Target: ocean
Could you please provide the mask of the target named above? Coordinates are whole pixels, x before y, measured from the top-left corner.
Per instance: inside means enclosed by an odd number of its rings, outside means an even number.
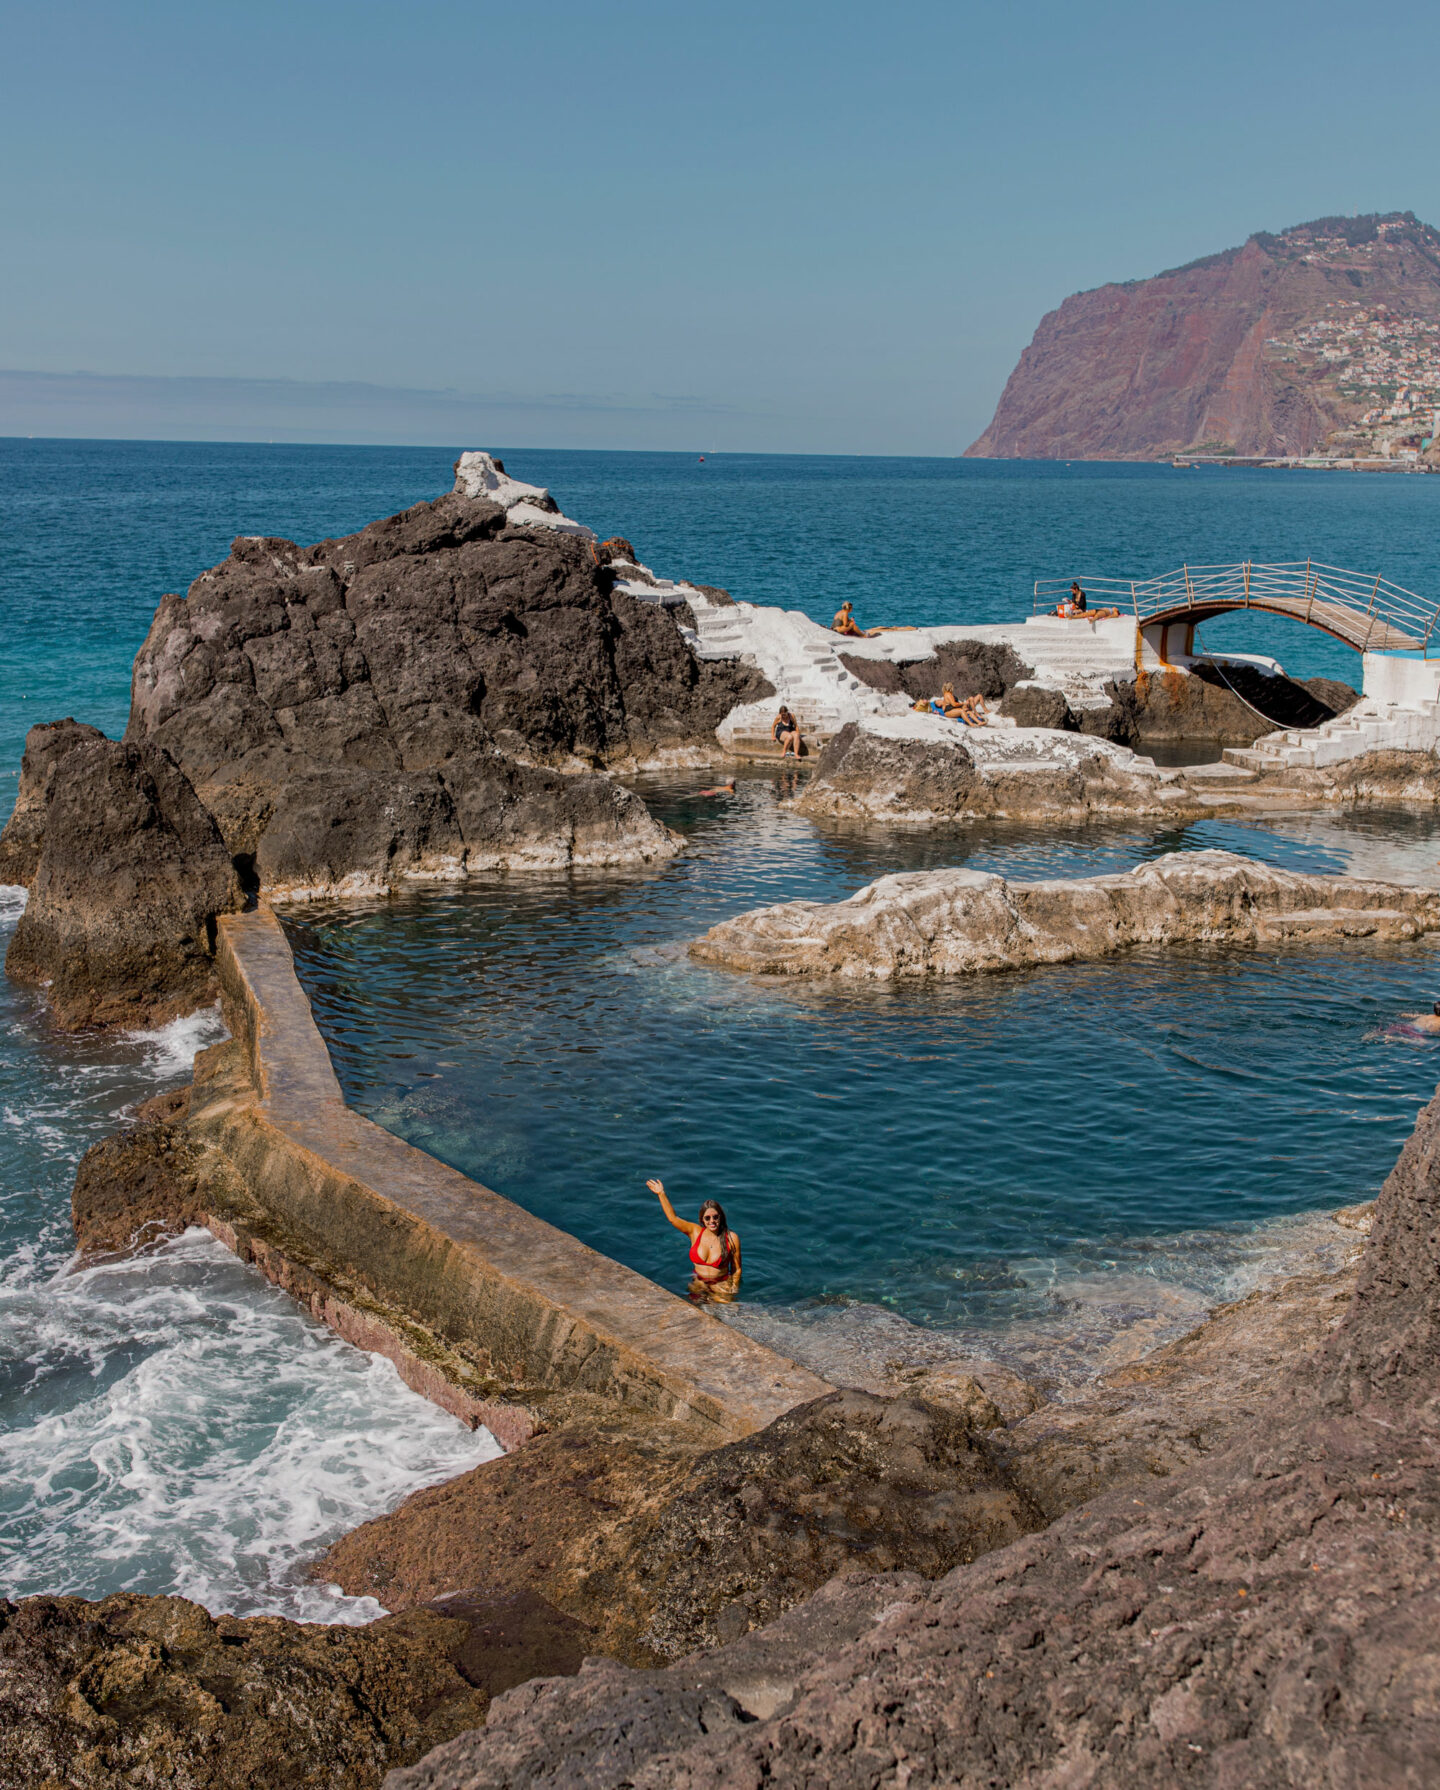
[[[1373,1192],[1437,1073],[1427,1047],[1398,1047],[1383,1029],[1393,1013],[1434,996],[1428,946],[1265,959],[1137,960],[1115,970],[991,979],[980,989],[885,993],[766,990],[685,964],[678,947],[699,925],[757,899],[846,893],[885,869],[948,861],[1059,872],[1138,861],[1171,844],[1226,843],[1286,861],[1425,874],[1440,850],[1428,818],[1238,831],[844,839],[798,822],[763,778],[721,819],[672,778],[646,791],[694,849],[656,877],[514,881],[293,918],[292,934],[351,1097],[384,1122],[671,1285],[676,1269],[643,1195],[644,1175],[663,1171],[688,1201],[720,1188],[747,1243],[748,1323],[860,1323],[960,1338],[1045,1329],[1112,1338],[1167,1311],[1178,1323],[1316,1241],[1311,1213]],[[109,1042],[57,1040],[29,992],[0,985],[0,1591],[182,1591],[214,1608],[356,1622],[378,1608],[311,1581],[306,1564],[329,1538],[495,1450],[405,1390],[391,1369],[338,1343],[217,1245],[195,1233],[139,1259],[71,1271],[67,1197],[78,1155],[149,1094],[180,1082],[217,1016]],[[1036,577],[1155,574],[1181,562],[1315,558],[1434,592],[1440,480],[1096,465],[504,451],[512,474],[550,487],[567,513],[629,539],[652,568],[827,617],[848,596],[863,622],[998,621],[1027,613]],[[12,791],[26,727],[65,714],[121,731],[131,662],[157,600],[223,557],[237,533],[322,539],[448,489],[455,450],[9,440],[0,445],[0,770]],[[1207,643],[1274,654],[1295,675],[1358,676],[1347,649],[1299,626],[1249,615],[1210,625]],[[0,905],[5,938],[19,910],[13,894]]]

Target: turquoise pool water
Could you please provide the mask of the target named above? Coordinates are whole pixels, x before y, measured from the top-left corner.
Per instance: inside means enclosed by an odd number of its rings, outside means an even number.
[[[661,871],[628,876],[512,877],[358,907],[288,910],[285,927],[348,1096],[379,1122],[660,1282],[684,1287],[685,1251],[643,1185],[658,1173],[684,1210],[717,1196],[745,1242],[746,1299],[764,1305],[866,1304],[929,1327],[991,1329],[1044,1317],[1076,1275],[1151,1273],[1221,1282],[1257,1226],[1369,1198],[1378,1189],[1440,1068],[1432,1048],[1399,1042],[1383,1029],[1402,1011],[1434,1001],[1440,968],[1434,946],[1149,954],[984,978],[885,986],[752,979],[692,963],[683,944],[725,914],[798,895],[835,900],[886,871],[962,862],[1020,877],[1124,868],[1168,850],[1221,846],[1290,865],[1433,876],[1440,840],[1436,822],[1398,815],[1071,833],[990,827],[928,837],[820,831],[787,808],[783,784],[757,775],[730,804],[695,798],[690,783],[642,783],[658,814],[687,834],[691,850]]]

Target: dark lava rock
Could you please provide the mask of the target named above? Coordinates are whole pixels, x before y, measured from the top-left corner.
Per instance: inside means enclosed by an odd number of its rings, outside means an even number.
[[[1131,683],[1107,685],[1113,712],[1093,711],[1080,715],[1081,728],[1141,749],[1145,743],[1187,740],[1210,740],[1244,746],[1270,732],[1293,727],[1316,727],[1359,701],[1358,692],[1336,680],[1321,679],[1302,682],[1240,664],[1214,665],[1199,663],[1186,672],[1144,672]]]
[[[241,886],[219,832],[188,781],[166,752],[149,743],[123,744],[68,722],[31,731],[37,749],[26,776],[30,791],[43,788],[40,841],[29,901],[7,951],[6,970],[14,979],[44,987],[55,1023],[69,1030],[161,1024],[214,998],[214,916],[242,906]],[[36,811],[33,803],[21,809],[18,837],[31,835]]]
[[[605,862],[666,854],[673,846],[635,798],[607,797],[596,784],[531,768],[629,761],[672,747],[713,742],[714,727],[758,682],[752,669],[697,661],[666,609],[614,591],[614,569],[582,538],[541,527],[510,528],[499,505],[453,494],[374,524],[354,536],[306,548],[278,539],[238,539],[228,560],[196,580],[185,599],[165,598],[136,661],[128,739],[153,741],[172,753],[216,816],[233,852],[254,855],[262,876],[303,882],[474,859],[481,868],[494,861]]]
[[[783,1786],[955,1785],[1157,1787],[1183,1783],[1225,1789],[1431,1785],[1440,1771],[1440,1465],[1440,1097],[1425,1109],[1382,1193],[1351,1305],[1322,1346],[1275,1372],[1264,1412],[1215,1453],[1162,1479],[1112,1492],[953,1572],[913,1601],[897,1601],[852,1642],[795,1651],[795,1682],[776,1713],[745,1723],[721,1711],[713,1733],[683,1738],[698,1661],[645,1677],[647,1745],[634,1745],[621,1770],[583,1748],[569,1783],[587,1790]],[[460,1768],[421,1779],[432,1790],[550,1782],[557,1726],[578,1716],[573,1695],[583,1681],[526,1687],[493,1709],[488,1727],[451,1750]],[[634,1676],[615,1666],[582,1715],[592,1733],[639,1691]]]
[[[39,724],[29,729],[26,738],[14,810],[0,837],[0,883],[30,886],[38,868],[43,837],[45,804],[57,766],[76,744],[105,740],[102,731],[69,718],[52,723]]]
[[[199,1157],[183,1128],[191,1090],[187,1088],[146,1103],[139,1110],[134,1123],[89,1147],[78,1166],[71,1198],[72,1221],[77,1248],[82,1254],[121,1253],[176,1234],[201,1221],[208,1205],[202,1193]]]
[[[275,1618],[214,1617],[186,1599],[119,1594],[95,1603],[72,1597],[39,1597],[0,1605],[0,1784],[19,1790],[114,1790],[143,1786],[195,1790],[373,1790],[385,1772],[482,1719],[489,1699],[461,1664],[473,1642],[471,1621],[431,1611],[415,1611],[358,1628],[293,1623]]]
[[[1077,731],[1079,724],[1064,695],[1059,690],[1030,684],[1008,691],[999,711],[1014,719],[1018,726]]]
[[[978,694],[993,702],[1002,698],[1014,683],[1033,677],[1033,669],[1025,664],[1008,645],[963,641],[941,643],[932,657],[904,662],[870,659],[857,654],[839,653],[840,662],[862,683],[883,693],[903,693],[916,700],[939,695],[947,683],[961,699]]]

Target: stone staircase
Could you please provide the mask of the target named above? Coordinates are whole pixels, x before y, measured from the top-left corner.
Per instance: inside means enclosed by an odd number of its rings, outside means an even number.
[[[1349,710],[1313,730],[1290,729],[1263,736],[1250,747],[1226,747],[1223,760],[1240,768],[1255,771],[1326,767],[1379,750],[1434,751],[1440,736],[1440,702],[1429,700],[1410,705],[1383,705],[1364,699]]]
[[[907,706],[903,699],[885,698],[854,676],[840,661],[839,652],[847,643],[799,611],[787,611],[749,604],[715,605],[697,591],[686,595],[696,624],[693,630],[681,628],[699,659],[752,658],[777,695],[735,710],[722,732],[726,745],[740,756],[778,757],[769,729],[776,709],[782,701],[796,715],[807,743],[814,748],[823,744],[848,722],[888,708]]]
[[[1130,618],[1095,622],[1044,616],[1028,618],[1020,628],[985,626],[964,630],[968,637],[1002,640],[1035,669],[1032,684],[1062,690],[1072,709],[1105,708],[1111,702],[1104,685],[1110,680],[1131,681],[1135,674],[1135,629]]]

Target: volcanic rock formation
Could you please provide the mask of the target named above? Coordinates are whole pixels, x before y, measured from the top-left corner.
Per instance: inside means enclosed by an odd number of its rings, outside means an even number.
[[[755,673],[737,664],[698,662],[666,609],[614,591],[611,565],[598,562],[587,531],[556,529],[531,495],[505,507],[476,495],[475,456],[465,456],[455,494],[410,509],[347,538],[304,549],[282,540],[237,540],[229,560],[196,580],[186,599],[165,598],[136,660],[128,737],[163,745],[191,779],[234,853],[253,858],[262,885],[271,890],[379,886],[405,874],[458,875],[468,870],[630,862],[667,856],[675,846],[637,799],[610,782],[574,771],[712,744],[715,724],[740,698],[757,694]]]
[[[1029,725],[1012,729],[967,730],[931,717],[909,715],[847,724],[821,752],[813,775],[794,805],[799,812],[820,819],[931,825],[981,817],[1083,821],[1107,815],[1172,814],[1184,807],[1185,792],[1158,779],[1148,759],[1138,764],[1133,753],[1097,737]]]
[[[673,855],[679,841],[602,768],[715,752],[715,725],[737,703],[770,691],[751,665],[698,660],[670,608],[616,589],[615,559],[629,543],[595,544],[589,530],[561,515],[547,492],[511,479],[488,454],[463,455],[454,493],[309,549],[279,539],[237,539],[230,558],[160,605],[134,666],[130,720],[123,745],[71,721],[30,730],[16,807],[0,841],[0,877],[31,886],[31,901],[6,958],[11,975],[45,988],[56,1020],[65,1027],[153,1024],[213,999],[213,919],[240,903],[242,884],[276,895],[382,892],[401,876],[453,878],[485,870],[645,863]]]
[[[1440,891],[1336,876],[1307,876],[1221,851],[1174,852],[1123,874],[1029,883],[1011,882],[996,874],[958,868],[887,875],[840,903],[794,901],[750,912],[719,924],[691,945],[692,956],[727,967],[769,974],[833,974],[860,977],[967,974],[1103,957],[1135,946],[1195,943],[1248,946],[1351,937],[1412,939],[1440,929]]]
[[[243,904],[240,883],[216,825],[171,757],[151,743],[114,743],[92,728],[67,721],[30,730],[14,817],[4,836],[7,867],[30,883],[30,898],[6,953],[6,970],[15,980],[44,987],[55,1023],[72,1030],[160,1024],[215,999],[214,918]]]
[[[1431,394],[1440,370],[1440,233],[1405,212],[1378,216],[1323,219],[1273,235],[1259,232],[1242,245],[1148,279],[1108,285],[1070,297],[1043,318],[1007,384],[990,426],[966,452],[974,457],[1053,459],[1150,459],[1185,450],[1265,456],[1373,451],[1407,434],[1406,417],[1382,417],[1411,383]],[[1417,402],[1412,430],[1418,440],[1431,434],[1429,411]]]

